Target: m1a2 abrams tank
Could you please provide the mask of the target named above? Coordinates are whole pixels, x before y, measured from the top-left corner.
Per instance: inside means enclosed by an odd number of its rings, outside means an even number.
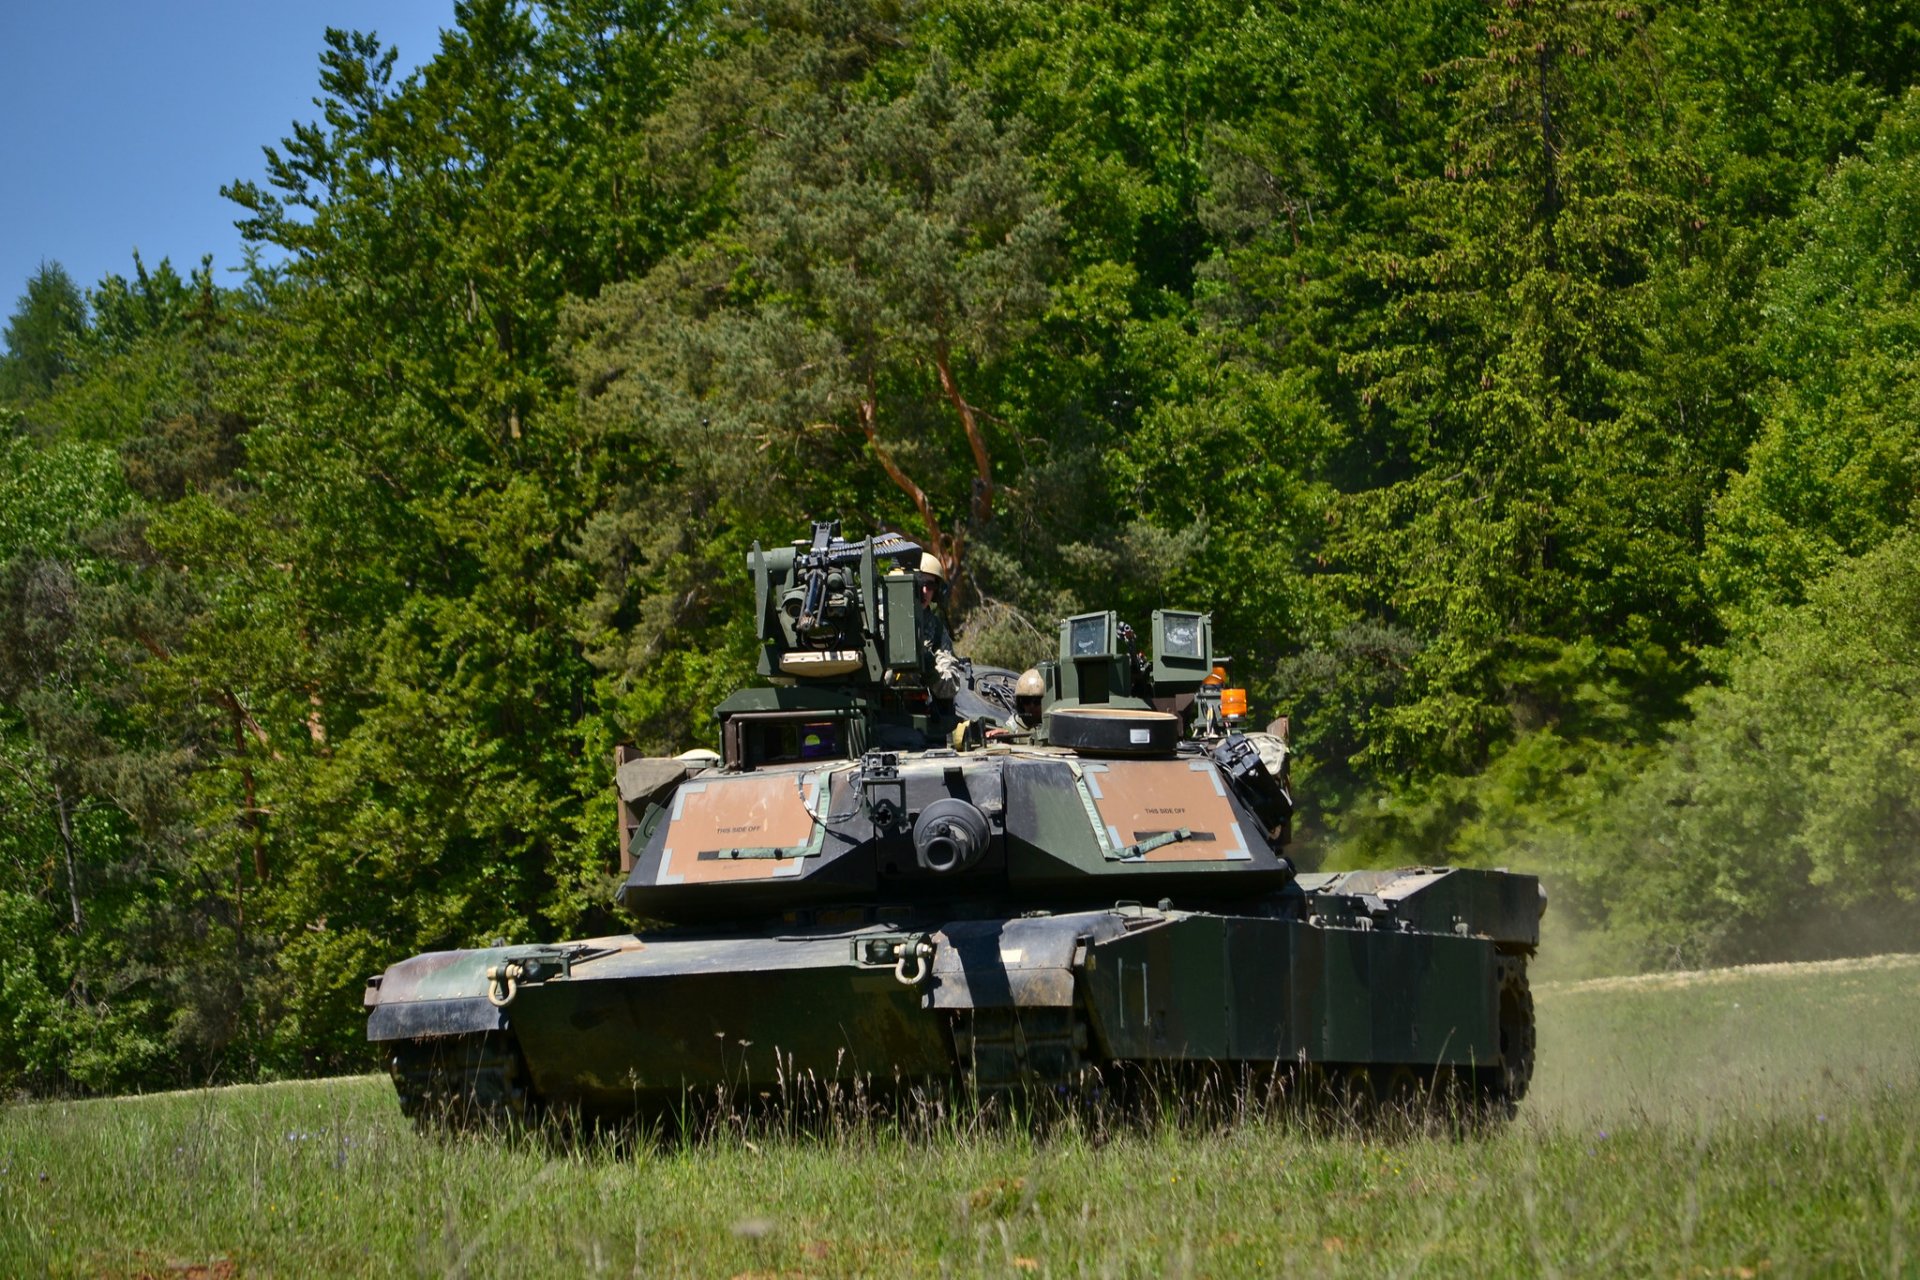
[[[719,704],[717,759],[618,759],[623,907],[663,926],[643,934],[418,955],[369,980],[369,1038],[385,1050],[403,1110],[429,1124],[566,1114],[674,1117],[692,1100],[776,1098],[802,1081],[896,1091],[954,1084],[983,1094],[1080,1089],[1100,1080],[1171,1078],[1205,1064],[1358,1097],[1443,1098],[1506,1114],[1528,1087],[1535,1037],[1526,975],[1543,901],[1534,877],[1448,867],[1301,875],[1283,854],[1291,811],[1284,732],[1243,732],[1244,694],[1220,688],[1208,614],[1155,611],[1146,646],[1110,612],[1063,621],[1057,659],[1043,665],[1044,717],[1032,732],[986,737],[982,722],[1004,711],[1011,673],[975,673],[950,706],[934,700],[933,615],[915,596],[919,547],[896,536],[850,540],[821,523],[807,542],[749,554],[764,682]]]

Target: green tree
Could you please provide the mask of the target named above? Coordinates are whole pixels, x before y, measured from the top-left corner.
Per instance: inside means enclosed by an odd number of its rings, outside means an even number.
[[[279,946],[270,977],[281,998],[267,1050],[282,1065],[349,1062],[364,1052],[350,993],[366,972],[407,951],[576,926],[587,903],[603,897],[611,819],[598,811],[610,767],[573,621],[588,581],[572,556],[590,474],[552,347],[562,300],[648,266],[682,224],[633,135],[699,50],[681,37],[695,10],[659,3],[584,1],[541,6],[482,0],[460,5],[438,53],[416,76],[394,83],[391,53],[370,36],[329,31],[321,68],[322,116],[267,153],[267,184],[235,183],[228,192],[249,211],[248,234],[289,251],[253,333],[262,347],[234,381],[236,400],[263,421],[245,435],[246,489],[188,497],[154,528],[155,546],[207,587],[212,607],[169,668],[173,680],[232,689],[263,731],[232,736],[234,763],[204,802],[251,818],[226,826],[243,864],[257,841],[269,883],[263,907]]]
[[[1687,685],[1676,664],[1711,632],[1711,617],[1691,580],[1704,512],[1733,452],[1680,445],[1689,431],[1650,373],[1687,263],[1709,251],[1692,206],[1702,175],[1659,88],[1660,57],[1637,10],[1573,0],[1528,0],[1490,15],[1484,50],[1442,69],[1460,88],[1443,171],[1409,182],[1408,235],[1370,258],[1390,302],[1376,341],[1343,357],[1381,413],[1368,432],[1381,482],[1351,497],[1332,545],[1343,569],[1378,593],[1366,606],[1423,641],[1394,705],[1372,713],[1361,764],[1377,776],[1472,776],[1516,735],[1546,729],[1568,740],[1650,735]],[[1409,839],[1431,849],[1460,818],[1453,803],[1410,818]],[[1624,709],[1595,694],[1607,689],[1629,699]]]
[[[0,774],[0,912],[12,961],[0,981],[16,1004],[8,1010],[13,1032],[0,1049],[0,1077],[42,1087],[121,1087],[164,1076],[168,1063],[167,1010],[151,986],[134,979],[156,903],[146,867],[164,848],[184,757],[144,736],[139,727],[137,662],[114,634],[112,600],[118,571],[111,557],[84,545],[88,535],[136,507],[109,449],[82,443],[57,443],[43,450],[16,438],[0,443]]]
[[[59,263],[43,262],[31,277],[3,331],[7,351],[0,358],[0,400],[21,404],[45,395],[73,365],[73,347],[87,329],[86,304],[77,286]]]
[[[1920,892],[1909,857],[1920,826],[1911,779],[1920,761],[1920,569],[1920,539],[1906,529],[1810,586],[1805,604],[1768,610],[1765,625],[1731,654],[1723,684],[1701,688],[1668,748],[1562,852],[1576,877],[1575,909],[1611,929],[1632,962],[1672,966],[1867,952],[1906,945],[1920,923]]]
[[[876,526],[908,527],[956,567],[974,535],[994,519],[1002,486],[1018,487],[1010,429],[985,399],[1044,303],[1056,218],[1034,187],[1011,132],[991,120],[979,95],[954,82],[944,57],[935,54],[902,92],[836,82],[795,99],[755,103],[768,135],[741,173],[737,227],[664,263],[644,280],[611,288],[576,315],[575,366],[601,448],[636,476],[589,527],[587,548],[602,570],[603,590],[591,613],[598,660],[627,679],[646,671],[655,686],[655,662],[718,598],[737,606],[737,565],[738,539],[749,533],[783,539],[806,510],[863,510]],[[844,74],[842,61],[822,57],[841,34],[831,27],[792,35],[785,77]],[[641,726],[660,726],[660,713],[627,700],[623,705]]]
[[[1910,355],[1920,335],[1920,288],[1905,248],[1920,231],[1920,94],[1910,94],[1884,118],[1873,141],[1860,156],[1842,162],[1795,222],[1799,249],[1768,281],[1763,349],[1771,378],[1762,391],[1765,421],[1746,464],[1716,509],[1708,567],[1710,585],[1731,616],[1748,629],[1762,623],[1773,605],[1796,602],[1833,567],[1884,542],[1913,521],[1920,474],[1920,433],[1915,426],[1920,390]]]
[[[1776,232],[1836,162],[1868,141],[1882,112],[1920,77],[1920,5],[1904,0],[1863,4],[1850,0],[1792,0],[1752,6],[1732,0],[1706,0],[1702,3],[1664,7],[1656,12],[1652,30],[1673,71],[1667,93],[1686,118],[1700,157],[1714,179],[1702,202],[1716,220],[1724,220],[1753,237],[1770,253]]]
[[[1291,440],[1251,440],[1290,391],[1250,385],[1243,369],[1223,367],[1216,335],[1195,336],[1192,296],[1210,241],[1198,211],[1206,188],[1204,157],[1210,122],[1245,89],[1230,54],[1244,34],[1245,4],[960,3],[935,6],[920,30],[988,94],[998,118],[1015,120],[1037,182],[1063,215],[1050,305],[1021,358],[1006,367],[995,416],[1020,426],[1020,482],[1005,489],[1000,517],[972,540],[980,604],[966,620],[962,639],[975,653],[1020,666],[1051,651],[1051,620],[1089,608],[1117,608],[1135,617],[1176,597],[1216,605],[1224,627],[1235,627],[1285,596],[1286,576],[1244,572],[1249,540],[1269,564],[1287,555],[1271,537],[1247,537],[1228,508],[1260,506],[1259,484],[1277,478],[1277,519],[1291,506],[1293,475],[1278,477],[1271,464],[1285,457]],[[1285,403],[1275,437],[1313,423],[1312,407]]]
[[[83,346],[84,355],[92,357],[124,354],[143,339],[179,331],[205,303],[213,291],[210,255],[188,279],[182,279],[166,258],[150,271],[136,250],[132,279],[111,272],[88,292],[87,303],[91,318]]]

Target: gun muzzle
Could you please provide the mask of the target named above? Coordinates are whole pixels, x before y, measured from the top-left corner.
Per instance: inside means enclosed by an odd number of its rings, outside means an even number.
[[[949,874],[966,870],[977,864],[984,855],[990,835],[989,825],[984,813],[970,802],[952,796],[932,802],[914,823],[913,836],[917,863],[924,870],[938,874]]]

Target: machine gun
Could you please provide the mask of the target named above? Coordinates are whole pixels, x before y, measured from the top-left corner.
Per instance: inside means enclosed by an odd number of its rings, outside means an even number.
[[[747,559],[755,585],[759,636],[762,646],[759,673],[774,680],[835,681],[844,684],[880,684],[889,673],[919,667],[911,566],[916,565],[922,548],[901,534],[885,533],[857,540],[842,538],[839,521],[816,521],[810,538],[764,552],[756,542]]]
[[[839,521],[815,521],[810,536],[785,547],[763,549],[756,543],[746,558],[755,587],[759,673],[771,687],[740,690],[714,710],[722,724],[723,757],[730,766],[743,767],[786,759],[856,758],[870,746],[917,750],[937,730],[924,694],[926,673],[913,575],[922,551],[921,544],[894,532],[854,540],[843,537]]]
[[[864,566],[860,586],[870,581],[875,561],[891,560],[903,570],[916,563],[921,547],[896,533],[885,533],[857,541],[842,539],[839,521],[815,521],[809,543],[797,543],[780,608],[789,620],[795,641],[811,648],[852,647],[867,637],[849,634],[849,622],[857,622],[864,602],[875,600],[875,592],[869,588],[857,598],[850,589],[848,570]]]

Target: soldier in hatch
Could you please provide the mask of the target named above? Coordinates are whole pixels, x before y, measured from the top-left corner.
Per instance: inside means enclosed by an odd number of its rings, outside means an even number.
[[[1040,728],[1045,685],[1037,668],[1029,668],[1019,677],[1014,690],[1015,709],[1002,726],[988,730],[985,736],[989,741],[1031,742],[1034,733]]]
[[[943,561],[932,552],[923,552],[916,578],[919,618],[919,631],[923,648],[931,654],[933,671],[929,692],[937,702],[950,703],[959,691],[962,668],[953,651],[952,637],[940,611],[940,604],[945,601],[949,585]]]

